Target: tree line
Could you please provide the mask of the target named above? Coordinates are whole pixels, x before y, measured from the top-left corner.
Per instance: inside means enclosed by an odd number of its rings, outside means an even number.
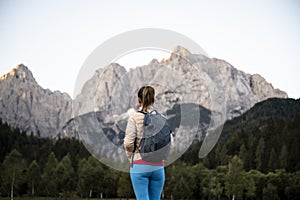
[[[85,198],[90,197],[102,198],[115,197],[134,197],[134,195],[128,173],[119,172],[105,166],[88,153],[79,141],[72,139],[63,139],[55,140],[36,137],[32,135],[28,136],[15,130],[11,131],[7,125],[1,125],[0,142],[1,155],[0,190],[1,196],[23,196],[72,197],[76,196]],[[200,161],[197,157],[197,152],[202,144],[197,142],[183,155],[181,159],[166,168],[166,180],[163,195],[164,199],[226,199],[235,197],[237,199],[296,199],[300,194],[300,173],[297,168],[290,167],[285,159],[281,160],[283,156],[290,153],[283,153],[279,156],[273,156],[272,149],[269,157],[260,157],[261,146],[267,146],[260,137],[255,139],[259,141],[255,152],[242,150],[249,147],[234,145],[236,139],[242,143],[243,139],[234,135],[227,142],[215,148],[207,158]],[[252,160],[257,163],[249,168],[247,157],[252,154],[256,157]],[[236,152],[226,148],[236,146]],[[288,148],[284,146],[280,152],[286,152]],[[292,152],[290,159],[298,158]],[[5,132],[3,127],[12,132]],[[265,165],[269,168],[260,168]],[[282,129],[277,128],[277,133]],[[294,120],[300,120],[299,116]],[[286,122],[287,126],[292,125]],[[282,125],[283,130],[287,129]]]
[[[300,164],[299,160],[300,128],[300,121],[299,102],[293,103],[285,101],[272,100],[266,102],[267,106],[263,104],[256,106],[244,115],[226,122],[220,140],[213,150],[203,159],[198,159],[198,152],[202,142],[196,141],[182,157],[174,163],[166,168],[166,179],[163,194],[163,199],[281,199],[299,199],[300,193]],[[28,135],[10,127],[6,124],[0,124],[0,197],[15,196],[76,197],[89,198],[134,197],[129,174],[113,170],[96,160],[85,148],[80,141],[71,138],[65,139],[40,138],[33,135]]]
[[[76,168],[72,167],[72,162],[69,154],[65,155],[59,162],[52,151],[48,157],[46,165],[43,169],[34,159],[30,164],[26,164],[22,154],[14,148],[5,158],[1,166],[1,196],[23,196],[68,197],[97,198],[122,197],[127,198],[134,197],[134,195],[128,173],[116,171],[103,165],[92,156],[80,159]],[[171,165],[166,168],[166,180],[163,192],[163,199],[265,199],[275,200],[278,199],[296,199],[299,197],[300,175],[299,171],[291,173],[286,172],[283,168],[273,172],[263,173],[254,169],[247,171],[243,168],[243,162],[237,155],[230,159],[229,165],[219,166],[214,169],[209,169],[200,162],[194,165],[190,165],[180,160]]]

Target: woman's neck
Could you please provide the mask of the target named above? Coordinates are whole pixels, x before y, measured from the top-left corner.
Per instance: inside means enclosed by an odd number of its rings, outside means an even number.
[[[152,110],[152,106],[148,106],[148,107],[143,109],[143,106],[140,106],[139,110],[144,112],[148,112]]]

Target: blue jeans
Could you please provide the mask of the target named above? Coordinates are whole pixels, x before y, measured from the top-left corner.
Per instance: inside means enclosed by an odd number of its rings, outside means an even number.
[[[162,166],[155,166],[139,164],[134,164],[130,169],[130,174],[131,180],[136,197],[137,200],[159,200],[161,196],[162,191],[165,179],[164,167]]]

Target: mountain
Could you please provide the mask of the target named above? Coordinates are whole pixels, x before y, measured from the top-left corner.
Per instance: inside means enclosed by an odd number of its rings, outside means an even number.
[[[76,120],[83,116],[94,115],[101,112],[101,118],[107,130],[110,125],[118,124],[127,120],[129,109],[137,107],[137,91],[142,85],[151,84],[156,88],[156,97],[155,108],[162,113],[166,114],[180,105],[196,104],[193,108],[197,110],[199,105],[211,113],[209,117],[214,127],[222,124],[225,120],[241,115],[256,103],[272,97],[287,98],[287,93],[275,88],[258,74],[250,75],[238,70],[226,61],[197,54],[193,54],[183,47],[179,46],[174,49],[169,58],[158,61],[154,59],[147,65],[137,67],[128,71],[122,66],[116,63],[112,63],[102,69],[98,69],[95,73],[84,85],[79,95],[73,101],[68,94],[57,91],[53,92],[48,89],[44,89],[38,85],[29,69],[21,64],[0,78],[0,119],[13,127],[17,127],[26,132],[32,132],[43,137],[51,137],[62,136],[66,137],[77,136]],[[202,132],[209,124],[202,125]],[[196,128],[198,138],[202,135]]]
[[[271,97],[287,98],[287,93],[275,88],[262,77],[257,74],[251,75],[238,70],[226,61],[214,58],[209,58],[203,55],[192,54],[185,48],[178,46],[174,50],[168,59],[164,59],[160,62],[154,59],[147,65],[137,67],[128,71],[123,66],[113,63],[96,72],[94,76],[86,82],[81,92],[74,100],[75,115],[79,115],[98,110],[105,111],[111,115],[125,113],[128,109],[137,107],[136,92],[143,85],[150,84],[154,86],[156,90],[156,101],[155,105],[157,109],[163,112],[171,108],[176,104],[185,103],[195,103],[203,106],[212,111],[219,112],[224,114],[224,119],[229,119],[244,113],[256,103]]]
[[[25,132],[32,133],[45,137],[54,137],[61,132],[60,131],[67,121],[71,118],[72,100],[68,94],[57,91],[52,92],[48,89],[44,89],[38,85],[31,72],[27,67],[22,64],[20,64],[13,69],[8,73],[0,77],[0,117],[3,122],[8,124],[12,127],[16,127]]]

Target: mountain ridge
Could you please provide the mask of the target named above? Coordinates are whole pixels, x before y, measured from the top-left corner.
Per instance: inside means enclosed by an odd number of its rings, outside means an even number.
[[[98,111],[105,111],[107,115],[120,115],[126,113],[128,109],[137,107],[136,98],[136,94],[139,87],[146,84],[154,84],[156,91],[156,108],[163,113],[177,104],[184,103],[195,103],[201,105],[210,110],[218,112],[225,112],[224,120],[240,115],[246,111],[256,103],[265,99],[272,97],[276,97],[287,98],[287,94],[279,89],[274,89],[272,85],[259,75],[250,75],[235,68],[226,61],[215,58],[210,59],[209,57],[199,54],[193,54],[183,47],[177,46],[172,53],[169,58],[159,61],[155,58],[147,65],[140,66],[128,71],[122,66],[117,63],[112,63],[102,69],[96,70],[94,74],[84,85],[80,94],[78,94],[74,100],[66,93],[44,89],[38,85],[31,72],[25,65],[21,64],[16,67],[0,78],[0,118],[4,121],[27,132],[33,132],[44,137],[55,137],[62,132],[63,128],[68,121],[74,117],[86,113]],[[226,105],[222,105],[226,101]]]
[[[58,91],[53,92],[48,89],[43,89],[36,81],[33,76],[31,71],[24,65],[20,64],[5,75],[1,76],[0,83],[0,117],[3,122],[8,123],[11,127],[18,128],[27,133],[33,133],[45,137],[52,137],[58,134],[66,121],[71,117],[71,109],[72,105],[70,96],[66,93],[62,93]]]
[[[214,58],[212,59],[200,54],[192,54],[187,50],[182,47],[178,46],[174,50],[168,59],[164,59],[160,62],[153,60],[147,65],[139,66],[134,69],[130,69],[127,73],[124,69],[123,74],[102,73],[104,78],[117,79],[117,81],[102,80],[96,77],[93,77],[87,81],[102,85],[101,82],[110,85],[118,86],[120,90],[116,87],[113,88],[115,95],[121,94],[122,89],[132,95],[124,97],[128,104],[122,108],[115,108],[119,114],[134,106],[136,100],[135,95],[139,87],[146,84],[154,84],[158,95],[163,97],[163,92],[167,90],[174,91],[175,96],[180,96],[183,102],[188,101],[200,104],[211,110],[215,107],[224,102],[225,97],[217,99],[217,96],[224,96],[228,94],[227,99],[232,105],[228,105],[227,110],[231,111],[241,106],[241,112],[247,110],[257,102],[270,97],[277,97],[288,98],[287,93],[275,88],[262,77],[259,75],[251,75],[237,69],[224,60]],[[106,98],[99,93],[112,93],[113,91],[100,91],[90,94],[90,90],[88,90],[82,89],[80,95],[86,99],[90,95],[101,99]],[[100,108],[106,105],[102,102],[96,101],[87,103],[88,104]],[[86,113],[93,110],[85,110],[75,106],[75,110],[80,114]],[[166,110],[164,102],[158,102],[162,105],[158,109]],[[75,104],[81,100],[74,99]],[[120,65],[109,66],[110,67],[120,67]],[[172,102],[168,107],[169,108],[173,106]],[[128,81],[130,82],[128,87]]]

